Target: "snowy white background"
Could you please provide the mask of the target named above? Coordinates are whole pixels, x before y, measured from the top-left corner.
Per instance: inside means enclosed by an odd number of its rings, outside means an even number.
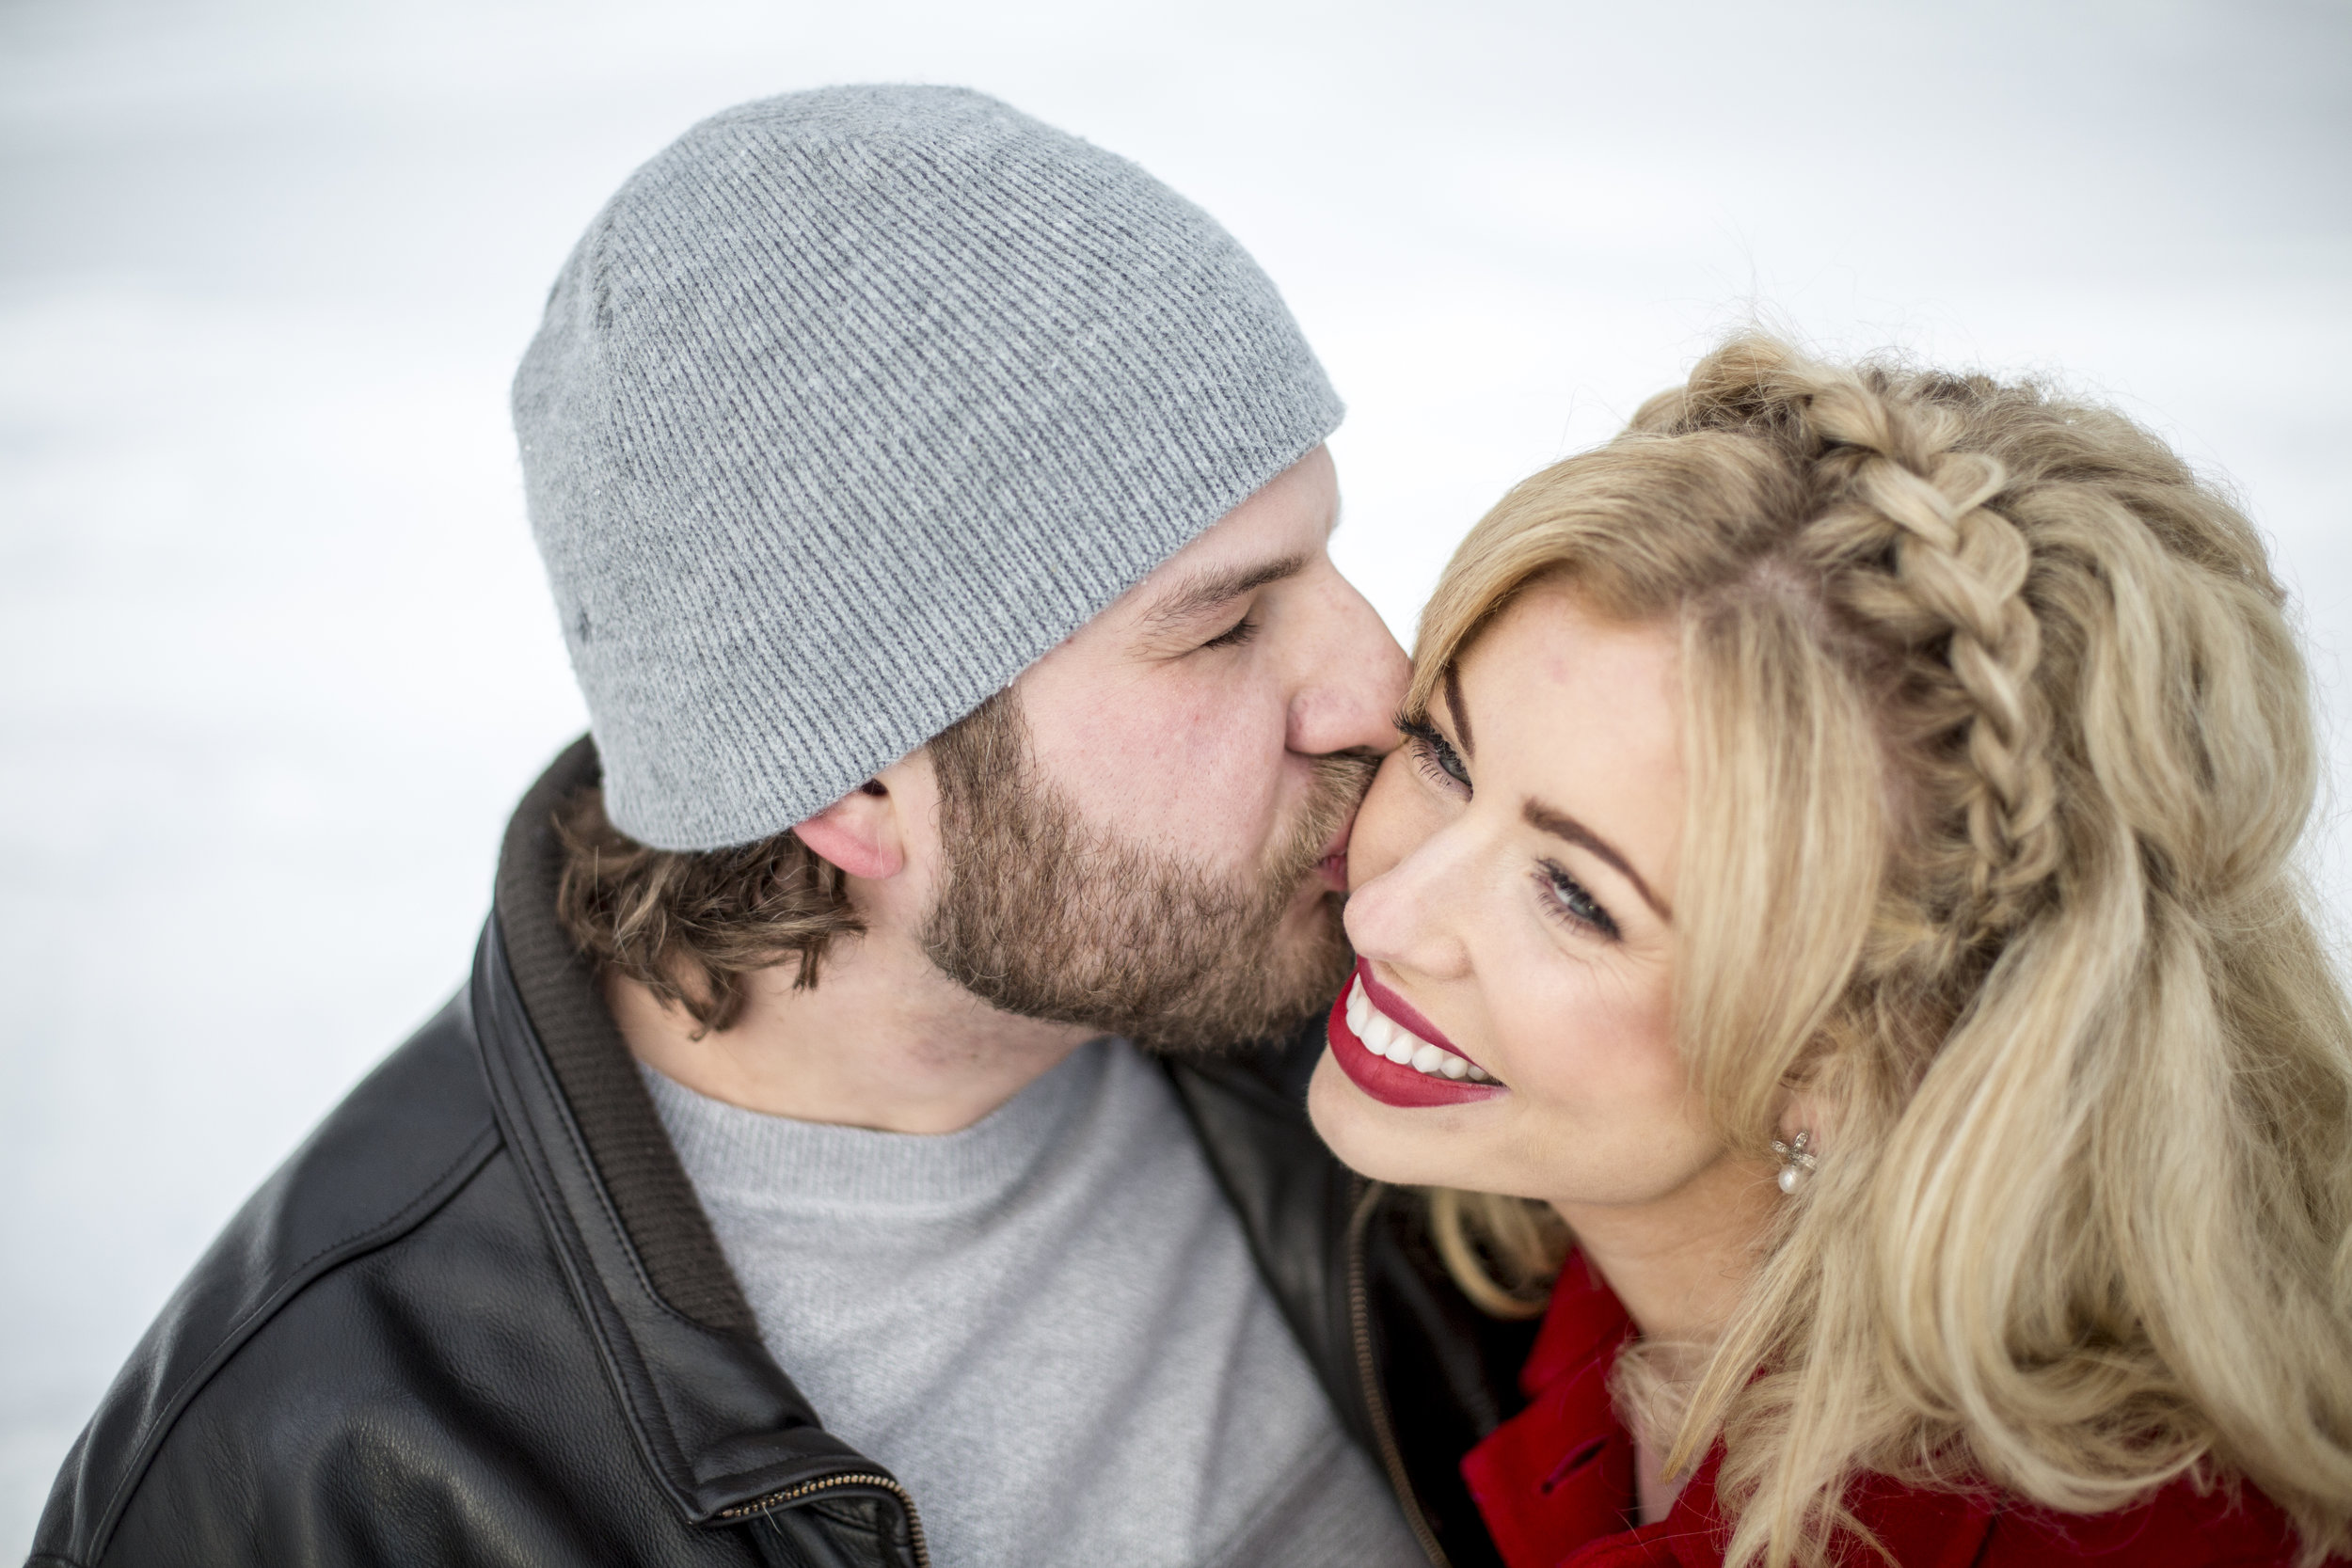
[[[1349,499],[1339,553],[1403,637],[1451,543],[1509,481],[1596,438],[1754,309],[1838,349],[1897,343],[1962,365],[2045,370],[2122,402],[2241,490],[2298,588],[2337,735],[2351,733],[2352,546],[2344,477],[2352,345],[2352,8],[2338,0],[1974,0],[1970,4],[1194,1],[814,4],[677,0],[0,0],[0,1559],[22,1548],[61,1454],[137,1334],[219,1224],[343,1089],[462,978],[508,804],[581,721],[527,538],[503,405],[505,383],[568,245],[620,177],[702,113],[773,90],[850,79],[973,83],[1138,160],[1220,214],[1281,283],[1354,410],[1335,446]],[[2352,911],[2352,860],[2328,855],[2329,901]]]

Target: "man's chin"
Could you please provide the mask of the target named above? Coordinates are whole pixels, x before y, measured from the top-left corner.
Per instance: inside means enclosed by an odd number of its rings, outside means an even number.
[[[1256,1028],[1211,1034],[1183,1027],[1163,1034],[1142,1029],[1128,1037],[1133,1044],[1150,1055],[1178,1061],[1209,1062],[1244,1056],[1279,1046],[1322,1017],[1323,1008],[1303,1011],[1295,1018],[1271,1018]]]
[[[1235,1006],[1235,999],[1198,1013],[1163,1019],[1157,1026],[1133,1031],[1135,1042],[1157,1055],[1203,1059],[1244,1053],[1285,1041],[1310,1023],[1320,1021],[1344,985],[1354,958],[1339,929],[1339,898],[1328,895],[1297,907],[1259,950],[1261,971],[1287,978],[1286,996],[1263,996]]]
[[[923,949],[947,976],[994,1008],[1031,1018],[1084,1024],[1167,1053],[1192,1056],[1228,1054],[1284,1039],[1327,1010],[1350,968],[1341,916],[1344,896],[1325,875],[1331,832],[1309,834],[1321,860],[1294,857],[1246,887],[1164,855],[1098,840],[1078,824],[1074,811],[1041,791],[1024,800],[997,800],[994,816],[966,824],[949,847],[948,877],[923,931]]]

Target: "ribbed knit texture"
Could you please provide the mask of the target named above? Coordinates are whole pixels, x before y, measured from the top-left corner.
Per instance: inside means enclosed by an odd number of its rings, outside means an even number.
[[[956,721],[1329,434],[1343,409],[1272,284],[1220,226],[1133,165],[967,89],[863,86],[793,94],[744,105],[704,121],[634,174],[594,223],[564,269],[513,388],[530,512],[605,769],[606,807],[623,831],[661,848],[709,848],[752,841],[806,818]]]
[[[768,1347],[831,1432],[890,1469],[914,1493],[938,1568],[1426,1568],[1373,1462],[1349,1441],[1250,1259],[1242,1232],[1164,1075],[1123,1042],[1096,1041],[963,1132],[930,1138],[792,1121],[722,1104],[644,1069],[655,1103],[753,1307]]]

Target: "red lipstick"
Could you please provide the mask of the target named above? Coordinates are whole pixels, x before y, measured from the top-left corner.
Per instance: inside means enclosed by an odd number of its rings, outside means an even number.
[[[1359,958],[1355,974],[1334,1006],[1327,1022],[1327,1046],[1350,1080],[1371,1098],[1393,1106],[1414,1108],[1470,1103],[1493,1098],[1508,1091],[1499,1083],[1449,1078],[1391,1061],[1371,1049],[1347,1022],[1348,1001],[1359,982],[1372,1006],[1427,1043],[1468,1060],[1471,1060],[1416,1011],[1371,975],[1367,962]]]

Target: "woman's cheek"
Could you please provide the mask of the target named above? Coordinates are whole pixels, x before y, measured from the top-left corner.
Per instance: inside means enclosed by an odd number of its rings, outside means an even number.
[[[1692,1092],[1675,1043],[1664,987],[1649,988],[1629,977],[1542,967],[1531,958],[1519,964],[1498,966],[1520,975],[1546,975],[1555,983],[1498,1000],[1510,1014],[1498,1022],[1504,1037],[1495,1071],[1512,1085],[1523,1113],[1545,1131],[1547,1196],[1565,1202],[1639,1202],[1674,1191],[1720,1152],[1720,1145]]]
[[[1436,814],[1430,810],[1407,748],[1400,748],[1385,758],[1359,810],[1350,836],[1348,859],[1349,885],[1354,890],[1394,867],[1412,848],[1437,830]]]

